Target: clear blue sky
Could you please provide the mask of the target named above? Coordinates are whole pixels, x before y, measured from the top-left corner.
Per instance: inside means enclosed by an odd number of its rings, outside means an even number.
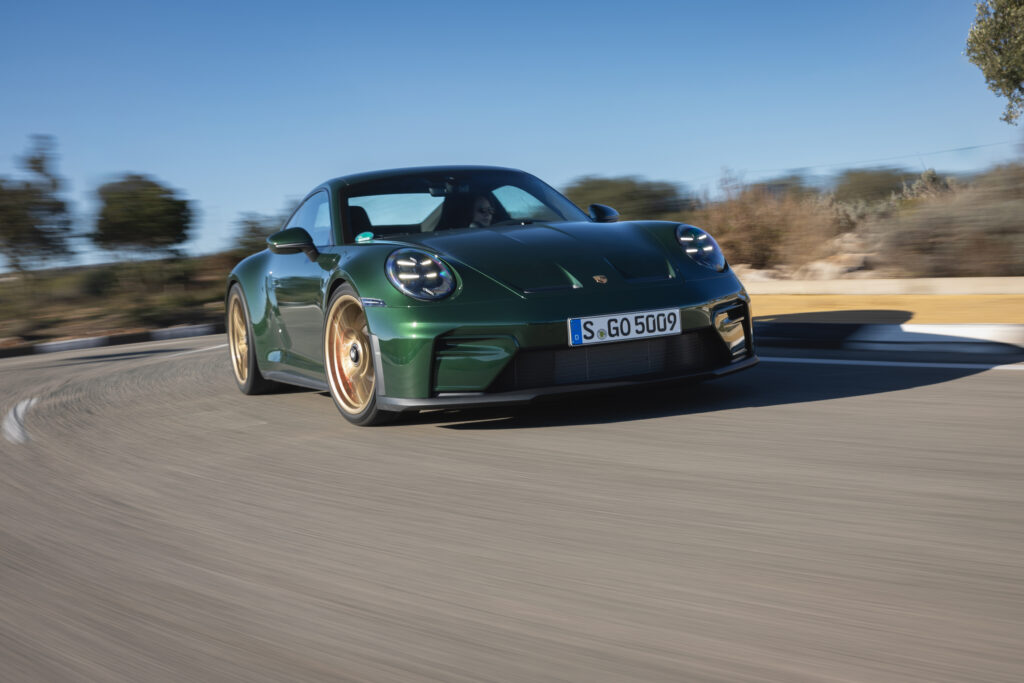
[[[968,0],[656,2],[409,2],[203,3],[91,2],[7,3],[0,19],[0,175],[18,175],[16,160],[34,133],[53,134],[80,228],[88,228],[97,186],[125,172],[148,173],[195,202],[199,217],[189,248],[197,254],[227,247],[241,212],[275,213],[326,178],[377,168],[446,163],[479,163],[520,167],[561,188],[579,175],[640,175],[713,191],[725,167],[751,181],[797,169],[824,175],[849,166],[895,165],[963,172],[1020,156],[1022,129],[999,121],[1004,103],[987,90],[980,72],[961,55],[975,6]],[[995,145],[962,152],[929,153],[978,145]]]

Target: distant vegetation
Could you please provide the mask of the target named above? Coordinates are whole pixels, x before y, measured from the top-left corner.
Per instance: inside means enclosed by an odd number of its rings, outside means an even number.
[[[1024,275],[1024,164],[1010,164],[967,178],[954,179],[929,170],[920,175],[899,168],[853,169],[839,173],[828,185],[795,173],[752,184],[726,176],[717,195],[696,195],[677,184],[634,177],[581,177],[563,190],[583,210],[595,202],[619,209],[623,219],[657,219],[693,223],[712,231],[733,265],[765,271],[767,277],[805,278]],[[64,186],[55,169],[55,144],[51,138],[36,137],[21,162],[26,180],[0,179],[0,249],[14,273],[0,276],[0,344],[70,335],[77,336],[219,319],[222,315],[224,276],[242,257],[264,248],[266,236],[282,227],[291,209],[272,215],[249,213],[239,216],[235,228],[236,248],[221,254],[187,259],[177,250],[190,233],[195,204],[148,175],[126,174],[98,189],[100,209],[90,231],[77,234],[112,253],[119,262],[99,266],[47,269],[73,256],[72,210],[61,196]]]
[[[273,214],[269,215],[252,212],[248,212],[241,215],[237,223],[237,228],[235,236],[235,250],[241,254],[248,254],[263,250],[266,246],[266,238],[275,232],[281,230],[293,211],[295,205],[291,205],[279,214]]]
[[[0,346],[65,337],[83,337],[177,325],[218,321],[222,319],[225,275],[239,258],[228,253],[191,258],[174,257],[141,262],[135,261],[35,271],[30,292],[25,280],[15,275],[0,275]],[[26,308],[29,297],[32,302],[31,308]]]
[[[960,181],[929,170],[917,175],[895,168],[847,170],[839,174],[831,187],[816,187],[797,174],[748,185],[734,178],[723,178],[720,197],[692,197],[676,186],[674,195],[666,191],[667,183],[645,181],[635,178],[582,178],[565,189],[567,196],[579,203],[607,203],[619,208],[612,199],[602,202],[592,188],[599,187],[609,198],[631,196],[622,217],[659,219],[694,223],[713,232],[733,264],[746,264],[757,269],[777,269],[780,275],[815,277],[827,272],[837,276],[854,271],[888,277],[996,276],[1024,275],[1024,165],[1009,164]],[[820,264],[820,271],[808,270],[808,264]],[[664,210],[672,205],[687,207],[680,210]],[[832,269],[825,268],[829,261],[840,266]]]
[[[594,176],[585,176],[578,179],[565,189],[566,196],[586,212],[590,204],[602,204],[611,206],[616,209],[625,220],[675,214],[693,207],[694,201],[684,188],[674,183],[651,181],[632,176],[609,178]]]

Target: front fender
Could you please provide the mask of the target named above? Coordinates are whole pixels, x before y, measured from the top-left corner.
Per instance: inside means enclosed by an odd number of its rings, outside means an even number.
[[[232,286],[238,285],[241,289],[252,327],[253,337],[250,343],[261,371],[267,368],[266,350],[277,347],[277,330],[268,296],[266,275],[268,270],[269,251],[264,251],[249,256],[234,267],[227,277],[225,301]]]

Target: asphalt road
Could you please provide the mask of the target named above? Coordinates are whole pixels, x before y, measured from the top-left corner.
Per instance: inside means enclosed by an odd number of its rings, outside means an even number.
[[[222,336],[0,360],[0,413],[6,417],[0,447],[0,682],[25,681],[789,681],[1022,681],[1024,669],[1024,371],[769,362],[747,373],[691,387],[594,397],[524,410],[431,414],[383,428],[350,428],[326,395],[305,390],[245,398],[233,386]]]

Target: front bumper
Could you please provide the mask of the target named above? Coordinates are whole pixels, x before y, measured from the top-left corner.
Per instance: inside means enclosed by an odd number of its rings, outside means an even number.
[[[727,374],[756,364],[748,296],[734,276],[686,286],[647,290],[644,297],[623,296],[621,300],[593,297],[568,302],[553,299],[543,306],[536,302],[518,307],[492,307],[484,311],[453,306],[421,307],[414,311],[391,308],[368,308],[376,361],[378,402],[382,409],[395,411],[475,405],[505,405],[529,402],[543,396]],[[569,348],[566,319],[573,316],[622,311],[650,310],[678,306],[682,323],[681,335]]]

